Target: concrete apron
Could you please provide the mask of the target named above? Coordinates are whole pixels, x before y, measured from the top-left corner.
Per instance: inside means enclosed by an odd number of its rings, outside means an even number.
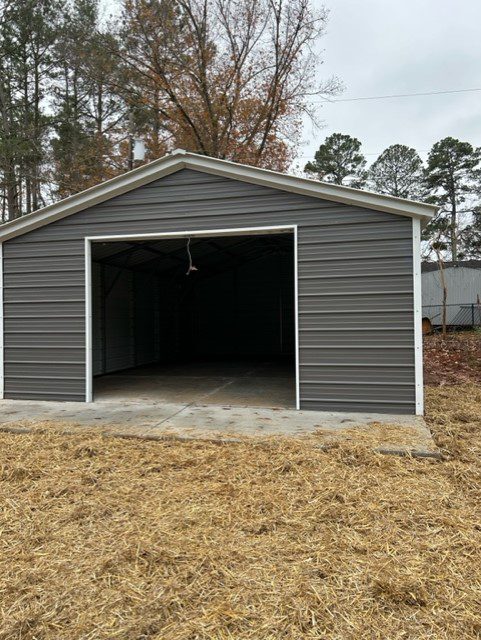
[[[148,439],[163,439],[168,438],[234,441],[244,437],[281,436],[295,437],[318,436],[321,447],[329,442],[329,437],[353,439],[353,433],[358,431],[361,439],[364,432],[369,436],[374,429],[387,425],[396,425],[400,433],[407,432],[405,443],[402,437],[390,438],[389,433],[376,449],[384,453],[440,458],[440,454],[423,419],[417,416],[357,413],[302,411],[270,408],[135,401],[130,400],[100,401],[91,403],[38,401],[2,400],[0,404],[0,431],[26,432],[48,423],[48,427],[68,433],[78,433],[93,429],[107,435]]]

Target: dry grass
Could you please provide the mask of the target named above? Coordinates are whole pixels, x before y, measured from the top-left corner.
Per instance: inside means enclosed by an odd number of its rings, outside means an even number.
[[[338,430],[321,429],[310,435],[303,436],[304,439],[313,441],[326,447],[336,446],[340,444],[353,446],[360,445],[364,448],[377,449],[384,451],[393,451],[410,453],[421,450],[427,452],[441,453],[434,443],[429,431],[425,427],[371,422],[364,426],[357,426],[353,428]]]
[[[102,438],[94,435],[66,436],[49,432],[21,435],[0,433],[0,639],[5,640],[99,640],[290,639],[469,639],[481,636],[481,386],[428,389],[431,428],[448,458],[444,462],[382,456],[355,442],[343,442],[324,452],[303,441],[278,440],[262,447],[251,441],[225,445],[197,442],[149,442]]]

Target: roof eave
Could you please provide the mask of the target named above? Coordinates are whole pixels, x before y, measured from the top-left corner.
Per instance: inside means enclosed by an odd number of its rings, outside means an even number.
[[[76,194],[0,226],[0,242],[22,234],[86,209],[175,172],[185,167],[184,161],[170,156],[166,156],[157,160],[87,189]]]
[[[328,200],[405,216],[430,220],[439,208],[434,205],[385,195],[377,193],[290,175],[228,161],[183,152],[186,167],[265,186],[279,189],[312,197],[322,198]]]

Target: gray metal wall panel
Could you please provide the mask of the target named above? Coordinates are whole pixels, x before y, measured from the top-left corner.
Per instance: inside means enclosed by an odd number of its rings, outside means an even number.
[[[48,347],[41,344],[28,347],[14,347],[9,345],[5,350],[5,368],[8,378],[8,369],[16,364],[25,362],[34,363],[37,367],[35,377],[41,376],[45,366],[60,363],[62,364],[67,363],[76,364],[84,366],[85,352],[84,344],[82,347],[62,346]],[[56,390],[62,391],[61,387]],[[59,376],[59,383],[61,380],[61,376]]]
[[[300,383],[302,408],[415,412],[412,271],[412,224],[410,219],[293,194],[188,170],[183,170],[143,187],[6,242],[4,246],[5,296],[5,317],[13,321],[17,320],[40,342],[26,344],[10,333],[6,333],[5,350],[6,397],[49,397],[84,399],[84,379],[65,380],[60,369],[67,362],[82,368],[85,357],[84,349],[71,342],[65,317],[80,323],[84,315],[84,292],[81,280],[84,267],[83,238],[87,235],[145,233],[298,224]],[[32,378],[19,378],[14,367],[32,361]],[[48,362],[58,363],[57,375],[45,377],[44,368]],[[53,331],[45,341],[42,329],[51,318]],[[29,277],[36,272],[43,273],[45,287],[39,286],[37,277]],[[69,268],[72,280],[65,273]]]
[[[313,259],[319,262],[345,263],[348,264],[356,263],[363,264],[365,260],[370,261],[381,259],[389,260],[390,258],[395,259],[401,257],[406,260],[412,250],[412,241],[410,237],[384,239],[382,243],[377,240],[364,240],[360,242],[353,240],[342,242],[342,253],[339,252],[339,242],[331,242],[323,243],[322,248],[322,253],[319,252],[319,244],[315,242],[309,243],[308,241],[304,242],[302,254],[299,258],[299,263],[304,263]]]

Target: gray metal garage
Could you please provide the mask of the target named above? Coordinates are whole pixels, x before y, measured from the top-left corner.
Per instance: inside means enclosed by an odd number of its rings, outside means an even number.
[[[121,372],[162,371],[164,377],[185,367],[196,367],[200,385],[202,366],[218,372],[240,361],[286,370],[292,387],[292,404],[301,409],[422,414],[423,408],[421,323],[420,228],[436,211],[432,206],[231,163],[178,150],[163,158],[0,227],[2,278],[2,394],[7,399],[92,401],[107,375],[126,387],[132,377]]]

